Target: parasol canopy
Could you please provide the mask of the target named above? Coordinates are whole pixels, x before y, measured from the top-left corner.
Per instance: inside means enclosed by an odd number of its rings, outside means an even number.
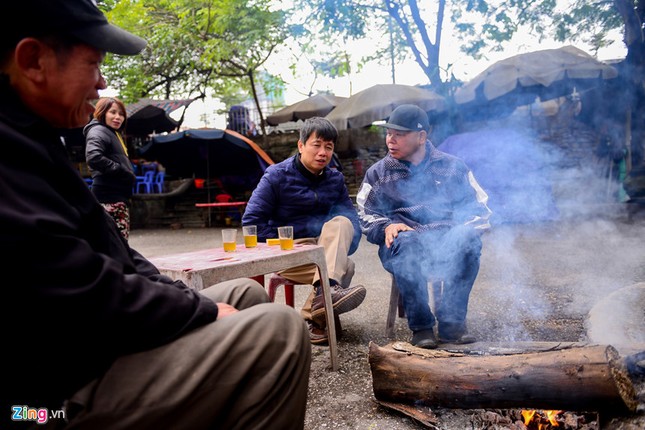
[[[266,118],[268,124],[274,126],[287,122],[307,119],[316,116],[325,116],[330,112],[340,103],[347,98],[328,94],[320,93],[279,110]]]
[[[140,99],[139,101],[126,107],[127,114],[128,118],[127,123],[127,133],[130,135],[145,136],[155,133],[171,132],[178,127],[178,122],[169,116],[170,113],[180,108],[189,106],[195,99],[171,100],[162,100]]]
[[[509,114],[517,107],[533,103],[538,96],[542,101],[572,94],[574,90],[580,92],[599,85],[605,80],[617,77],[618,73],[615,68],[598,60],[581,50],[572,46],[566,46],[556,49],[550,49],[515,55],[495,63],[456,91],[454,97],[457,104],[462,105],[462,109],[466,111],[480,109],[485,106],[488,113],[497,112]]]
[[[385,120],[397,106],[404,104],[415,104],[427,112],[441,112],[445,110],[445,101],[443,97],[429,90],[414,86],[395,84],[378,84],[357,93],[341,103],[325,117],[330,121],[340,130],[370,126],[374,121]]]
[[[153,136],[149,144],[141,148],[140,155],[148,160],[160,162],[165,168],[168,175],[186,178],[234,178],[240,187],[252,190],[255,186],[268,166],[275,163],[255,142],[232,130],[210,129],[193,129],[166,135]]]

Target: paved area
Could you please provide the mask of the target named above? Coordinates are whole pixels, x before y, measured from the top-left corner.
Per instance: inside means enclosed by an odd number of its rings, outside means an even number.
[[[554,223],[498,226],[485,235],[480,272],[473,290],[469,306],[468,323],[471,333],[483,342],[548,341],[614,343],[621,353],[641,348],[645,326],[643,311],[645,272],[645,219],[636,219],[630,224],[623,218],[583,217]],[[377,248],[364,240],[353,258],[356,264],[354,283],[364,284],[368,291],[365,301],[358,309],[342,315],[343,335],[339,342],[340,372],[330,372],[327,347],[314,347],[307,416],[305,429],[419,429],[415,422],[377,406],[373,401],[367,353],[369,342],[385,345],[390,341],[385,335],[385,322],[389,298],[390,278],[381,266],[376,253]],[[133,230],[129,243],[146,256],[154,256],[222,245],[219,228],[167,230]],[[444,414],[447,429],[464,429],[470,415],[451,412]],[[395,339],[408,341],[410,334],[404,319],[397,319]],[[296,287],[296,309],[303,303],[310,290],[306,287]],[[285,300],[279,290],[276,302]]]
[[[484,236],[484,246],[480,273],[471,297],[469,319],[487,325],[498,325],[494,321],[501,316],[510,321],[535,318],[544,320],[559,313],[561,318],[577,315],[585,316],[585,330],[591,342],[614,343],[618,346],[645,342],[645,236],[645,219],[630,224],[620,221],[598,218],[581,222],[499,226]],[[221,228],[206,228],[202,229],[160,229],[132,231],[130,242],[133,247],[147,257],[221,246]],[[367,321],[356,318],[358,324],[384,325],[389,297],[389,275],[382,268],[376,254],[378,248],[364,240],[353,258],[357,268],[354,283],[363,283],[368,289],[368,298],[362,307],[349,314],[345,319],[363,309],[371,316]],[[530,340],[530,334],[513,323],[500,332],[507,340]],[[296,290],[296,305],[304,301],[309,289],[299,286]],[[398,325],[405,325],[403,320],[399,320]]]

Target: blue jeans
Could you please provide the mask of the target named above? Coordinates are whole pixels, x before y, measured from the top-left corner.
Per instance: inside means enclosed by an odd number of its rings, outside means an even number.
[[[452,328],[465,326],[469,295],[479,270],[480,259],[482,244],[479,233],[467,226],[457,226],[447,231],[437,232],[422,232],[410,231],[400,232],[389,249],[384,244],[379,247],[379,256],[384,268],[392,274],[397,284],[408,320],[409,328],[414,332],[433,328],[436,320]],[[430,308],[427,283],[430,278],[443,280],[444,286],[440,299],[435,298],[437,316],[433,315]]]

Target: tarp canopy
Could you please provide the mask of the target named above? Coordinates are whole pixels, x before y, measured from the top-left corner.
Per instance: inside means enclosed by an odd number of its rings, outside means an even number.
[[[129,135],[144,136],[155,133],[171,132],[178,127],[178,122],[169,116],[170,113],[180,108],[189,106],[195,99],[171,100],[161,100],[141,99],[133,104],[126,106],[126,110],[128,118],[126,131]]]
[[[559,216],[551,186],[551,162],[548,153],[540,148],[534,139],[516,130],[501,128],[503,129],[490,129],[459,134],[448,137],[437,149],[463,159],[472,171],[476,179],[489,197],[488,205],[493,212],[492,223],[529,223],[556,220]]]
[[[332,122],[338,130],[345,130],[351,128],[358,128],[370,126],[373,122],[386,119],[397,106],[404,104],[415,104],[427,112],[441,112],[445,110],[445,98],[429,90],[415,86],[396,84],[377,84],[353,95],[336,106],[325,118]]]
[[[268,166],[274,163],[268,155],[254,142],[242,135],[232,130],[212,129],[192,129],[166,135],[153,136],[150,143],[140,149],[140,155],[150,161],[157,161],[164,166],[168,175],[187,178],[193,177],[206,179],[227,177],[232,182],[236,182],[239,188],[247,190],[253,189]]]
[[[266,118],[267,124],[274,126],[287,122],[293,121],[304,120],[315,116],[319,116],[323,117],[330,113],[337,105],[347,98],[328,94],[320,93],[285,107],[270,115]]]
[[[543,101],[569,95],[602,85],[604,81],[618,77],[618,71],[613,67],[600,61],[583,51],[573,46],[565,46],[557,49],[548,49],[515,55],[493,64],[464,85],[456,90],[454,98],[464,116],[479,119],[509,115],[517,107],[533,103],[538,98]]]

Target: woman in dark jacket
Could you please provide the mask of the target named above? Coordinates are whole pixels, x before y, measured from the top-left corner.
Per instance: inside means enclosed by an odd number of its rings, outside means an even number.
[[[120,231],[127,241],[129,236],[130,224],[129,203],[136,178],[132,164],[128,156],[127,147],[121,133],[125,128],[127,116],[125,106],[120,100],[110,97],[99,98],[92,119],[84,128],[84,133],[86,140],[86,160],[93,179],[92,190],[98,200],[115,221]]]

